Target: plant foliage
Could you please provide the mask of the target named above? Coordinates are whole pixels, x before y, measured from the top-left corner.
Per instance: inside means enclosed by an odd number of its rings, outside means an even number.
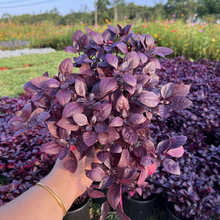
[[[154,172],[161,163],[166,171],[173,174],[180,175],[180,168],[174,158],[180,158],[184,152],[182,145],[186,142],[186,136],[176,135],[161,141],[155,147],[150,136],[151,119],[154,115],[165,118],[171,110],[179,111],[191,105],[191,101],[186,96],[189,90],[189,85],[170,83],[159,85],[159,78],[155,71],[164,68],[155,56],[163,57],[173,52],[170,48],[156,46],[153,38],[148,34],[137,35],[130,30],[131,24],[122,28],[119,24],[115,27],[109,25],[106,31],[102,35],[87,28],[85,34],[80,30],[76,31],[72,38],[73,42],[72,46],[67,47],[65,51],[79,55],[73,57],[74,63],[69,57],[60,63],[58,76],[50,77],[46,71],[41,77],[34,78],[24,85],[24,90],[31,94],[31,99],[20,112],[9,121],[9,127],[15,131],[15,137],[24,134],[37,128],[39,132],[45,132],[46,128],[54,138],[41,146],[41,150],[48,154],[57,154],[65,166],[73,174],[77,168],[77,159],[75,155],[76,151],[80,152],[81,158],[97,156],[100,162],[91,164],[91,170],[87,170],[86,175],[94,181],[100,182],[99,189],[107,188],[107,201],[103,205],[102,209],[103,219],[107,212],[109,205],[116,210],[120,219],[129,219],[122,210],[121,198],[122,186],[132,187],[136,183],[140,186],[144,184],[146,177]],[[94,189],[89,189],[90,194],[96,197],[101,194]],[[79,74],[73,73],[73,67],[79,68]]]

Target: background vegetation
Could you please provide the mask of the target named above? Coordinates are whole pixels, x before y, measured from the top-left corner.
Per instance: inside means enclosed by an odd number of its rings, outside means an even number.
[[[97,11],[98,15],[98,25],[104,24],[107,18],[111,22],[115,21],[116,23],[125,19],[131,20],[140,18],[147,21],[161,20],[166,19],[170,19],[174,14],[176,19],[177,18],[184,20],[184,21],[189,20],[191,21],[196,19],[203,20],[207,20],[210,22],[214,22],[220,19],[220,4],[219,0],[168,0],[166,4],[164,4],[164,0],[155,0],[155,7],[142,6],[136,5],[130,1],[130,3],[125,3],[128,1],[122,0],[96,0]],[[38,14],[34,15],[26,14],[19,16],[12,16],[9,14],[4,14],[0,20],[0,22],[5,22],[10,21],[17,22],[25,24],[34,24],[41,23],[45,21],[53,22],[55,26],[56,25],[71,25],[81,23],[81,24],[94,25],[95,21],[95,11],[89,11],[88,6],[84,4],[80,11],[76,12],[72,11],[69,15],[61,16],[56,8],[48,12],[42,14]]]
[[[132,30],[140,34],[144,33],[152,35],[159,46],[171,47],[175,52],[170,57],[183,56],[189,60],[198,60],[202,58],[206,58],[212,60],[220,60],[219,52],[220,48],[219,40],[220,32],[219,18],[220,4],[218,0],[189,0],[185,1],[181,0],[169,0],[164,5],[162,0],[156,1],[155,7],[139,6],[132,3],[126,4],[124,0],[116,0],[112,1],[106,0],[98,0],[96,4],[97,6],[97,25],[95,25],[95,12],[89,12],[87,6],[82,7],[81,11],[77,12],[73,12],[64,16],[60,15],[57,9],[41,14],[33,15],[27,14],[19,16],[11,16],[5,13],[0,20],[0,50],[14,49],[27,47],[36,48],[51,47],[55,49],[63,49],[67,46],[72,44],[72,36],[75,31],[79,29],[86,31],[86,26],[101,33],[107,28],[107,25],[115,25],[118,23],[123,26],[129,23],[133,24]]]

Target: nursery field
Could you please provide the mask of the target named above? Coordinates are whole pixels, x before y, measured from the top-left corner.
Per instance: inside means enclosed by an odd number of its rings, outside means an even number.
[[[167,59],[161,60],[161,64],[166,67],[166,73],[162,70],[157,72],[164,84],[169,80],[175,83],[181,83],[190,84],[191,88],[188,97],[193,102],[192,106],[181,112],[172,112],[172,118],[164,119],[162,123],[155,117],[153,118],[152,135],[153,141],[155,145],[165,137],[169,137],[175,133],[186,135],[188,139],[184,146],[185,152],[183,157],[178,160],[180,165],[181,172],[180,176],[168,174],[161,167],[149,180],[148,190],[154,193],[161,193],[163,197],[174,203],[176,211],[189,219],[218,219],[220,206],[219,189],[219,166],[220,162],[219,141],[219,119],[218,121],[220,103],[218,98],[220,82],[219,74],[220,70],[220,63],[216,61],[202,60],[194,62],[188,61],[182,57],[172,59]],[[42,75],[47,69],[50,75],[57,74],[57,68],[61,60],[70,55],[60,51],[59,52],[43,55],[33,55],[0,60],[0,67],[5,69],[0,71],[1,87],[1,96],[10,95],[11,97],[2,97],[0,100],[0,153],[1,157],[0,164],[0,193],[0,205],[1,205],[13,199],[36,183],[40,179],[48,173],[53,165],[54,157],[42,153],[39,148],[40,144],[50,141],[51,137],[48,133],[39,134],[37,130],[27,134],[15,137],[12,132],[8,129],[8,122],[15,112],[21,109],[29,100],[29,96],[25,95],[16,98],[22,91],[23,83],[30,78]],[[100,214],[100,209],[95,204],[91,204],[90,214],[94,220]],[[151,218],[153,219],[163,219],[164,215],[163,211]],[[115,213],[110,213],[108,219],[117,219]]]
[[[94,182],[99,182],[108,187],[108,198],[114,206],[113,197],[117,198],[116,210],[118,211],[120,197],[117,192],[131,188],[129,192],[137,198],[145,199],[159,194],[158,201],[149,220],[162,220],[168,219],[164,201],[172,205],[174,214],[181,219],[200,220],[207,219],[216,220],[220,218],[220,182],[219,175],[220,165],[219,94],[220,88],[219,25],[210,23],[199,24],[195,23],[191,24],[173,20],[165,22],[155,20],[155,22],[136,22],[132,28],[132,32],[151,34],[155,40],[147,35],[143,40],[129,38],[125,43],[118,42],[117,47],[109,37],[106,45],[101,35],[94,32],[90,33],[94,41],[87,40],[88,36],[78,32],[73,37],[74,45],[71,40],[73,32],[78,29],[85,30],[86,26],[53,26],[48,23],[36,25],[24,25],[9,23],[0,24],[3,31],[0,35],[0,49],[12,49],[26,47],[53,47],[58,51],[47,54],[38,54],[0,59],[0,206],[12,200],[31,187],[50,172],[56,159],[50,148],[51,142],[59,147],[59,157],[64,158],[71,153],[75,155],[70,148],[74,146],[78,152],[88,154],[100,147],[97,157],[103,164],[94,165],[89,172]],[[90,218],[95,220],[100,218],[100,205],[90,202]],[[84,54],[73,62],[73,54],[64,52],[64,44],[70,51],[78,50],[79,55],[83,53],[82,46],[90,55]],[[106,210],[107,220],[118,220],[116,213]],[[111,23],[107,22],[103,27],[90,27],[100,33]],[[22,87],[29,80],[43,75],[47,71],[44,76],[27,83],[25,89],[32,94],[25,93]],[[124,32],[129,31],[129,27],[121,32],[115,37],[121,41]],[[158,63],[152,55],[154,51],[161,56]],[[145,40],[148,48],[153,48],[151,52],[145,55]],[[88,196],[97,196],[97,189],[91,192],[89,188]],[[115,134],[122,136],[122,140],[112,139]],[[114,155],[117,163],[116,169],[111,161]],[[163,57],[171,52],[170,47],[175,53],[167,58]],[[59,76],[51,80],[46,77],[57,75],[59,71]],[[137,182],[136,191],[132,191],[132,185]],[[81,38],[81,44],[77,50],[77,43]],[[170,48],[153,47],[156,40],[156,45]],[[97,167],[98,173],[91,174]],[[86,132],[87,138],[79,132]],[[72,104],[77,105],[76,109],[72,108]],[[138,52],[129,52],[135,48]],[[122,219],[127,219],[118,212]],[[45,147],[49,151],[42,152]],[[81,75],[70,74],[79,72]],[[125,131],[129,127],[133,130]],[[145,169],[139,170],[142,165]],[[123,58],[119,56],[122,51]],[[50,122],[49,132],[47,126]],[[110,148],[105,150],[102,146]],[[168,162],[164,163],[166,156]],[[134,168],[138,163],[138,169]]]
[[[186,59],[197,60],[202,58],[206,58],[212,60],[220,60],[220,54],[219,56],[220,46],[219,42],[220,38],[220,25],[213,23],[185,23],[181,20],[161,21],[156,20],[152,22],[133,21],[132,31],[136,33],[143,34],[143,33],[152,35],[158,43],[158,45],[172,48],[175,52],[170,56],[173,57],[183,55]],[[72,35],[76,30],[80,29],[85,32],[87,25],[76,25],[56,26],[48,22],[46,23],[40,23],[36,25],[24,25],[17,23],[0,23],[1,30],[0,35],[0,49],[11,49],[27,47],[35,48],[50,47],[57,49],[63,49],[67,46],[72,44]],[[106,25],[95,27],[88,27],[101,33],[107,28],[107,25],[113,25],[107,19]],[[130,23],[130,21],[125,21],[120,25],[124,26]]]

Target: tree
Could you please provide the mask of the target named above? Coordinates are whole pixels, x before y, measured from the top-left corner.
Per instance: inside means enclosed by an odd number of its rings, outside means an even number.
[[[97,10],[98,20],[98,24],[103,24],[107,18],[108,20],[109,18],[108,11],[108,7],[106,6],[110,6],[110,1],[108,0],[98,0],[97,3]]]
[[[218,19],[220,18],[220,4],[219,0],[199,0],[199,4],[197,10],[198,17],[201,17],[213,15]]]
[[[168,0],[168,1],[165,6],[165,9],[168,15],[175,14],[176,17],[179,18],[180,18],[182,14],[186,15],[184,17],[189,19],[191,21],[197,9],[198,5],[198,0]]]

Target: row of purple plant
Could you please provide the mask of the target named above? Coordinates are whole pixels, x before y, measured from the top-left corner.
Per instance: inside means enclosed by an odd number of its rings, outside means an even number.
[[[43,177],[48,174],[52,167],[54,163],[55,157],[40,152],[40,144],[48,142],[51,138],[49,132],[45,132],[39,133],[38,130],[34,130],[28,134],[19,136],[14,136],[8,126],[8,122],[15,112],[20,110],[27,104],[28,96],[20,96],[20,98],[13,98],[5,97],[1,98],[0,105],[0,173],[0,193],[0,206],[12,200],[23,192],[29,188],[34,185]]]
[[[1,42],[0,43],[0,49],[8,50],[20,48],[24,48],[30,46],[30,41],[25,41],[17,40],[13,40],[15,41]]]
[[[168,78],[173,82],[184,83],[192,86],[188,97],[194,103],[190,107],[180,112],[171,112],[172,116],[162,122],[155,119],[159,123],[153,122],[152,135],[155,141],[160,141],[161,138],[165,138],[164,135],[171,136],[175,132],[186,135],[188,139],[184,148],[185,150],[183,157],[178,160],[182,174],[180,176],[167,174],[163,169],[157,170],[153,177],[149,179],[149,188],[154,189],[150,191],[158,192],[162,191],[165,197],[174,204],[175,211],[181,219],[184,217],[194,219],[211,219],[211,216],[217,219],[220,215],[220,204],[219,187],[220,181],[219,177],[220,151],[219,139],[220,135],[219,124],[219,107],[218,94],[220,90],[220,79],[219,75],[220,69],[220,63],[214,61],[202,60],[198,62],[190,62],[181,57],[171,60],[162,60],[161,64],[167,68],[166,75],[162,70],[158,74],[162,81],[166,82]]]
[[[203,60],[191,63],[183,58],[178,58],[171,60],[166,59],[161,60],[161,64],[167,68],[166,73],[162,71],[158,72],[163,85],[168,82],[191,84],[191,89],[188,97],[194,102],[189,109],[180,112],[171,112],[172,116],[162,121],[153,116],[152,131],[152,136],[155,144],[176,134],[185,134],[188,138],[187,142],[184,148],[186,149],[183,157],[179,159],[180,167],[182,174],[179,176],[169,174],[162,169],[158,170],[152,177],[149,177],[148,184],[145,189],[141,189],[136,191],[146,196],[153,192],[157,193],[162,192],[167,199],[174,202],[176,211],[182,217],[198,219],[208,219],[212,216],[220,215],[220,202],[218,185],[219,185],[218,171],[220,162],[219,157],[219,141],[218,101],[219,81],[220,63]],[[54,157],[48,160],[49,155],[43,154],[39,151],[39,146],[43,143],[49,142],[51,138],[48,133],[38,133],[38,131],[33,132],[27,136],[23,134],[22,136],[12,137],[12,133],[8,128],[8,122],[15,112],[23,108],[27,102],[28,97],[21,96],[20,99],[2,98],[0,106],[0,154],[1,158],[0,163],[0,168],[1,176],[5,177],[6,181],[2,178],[4,185],[0,187],[0,205],[9,201],[33,185],[41,178],[48,173],[52,166],[54,161]]]

